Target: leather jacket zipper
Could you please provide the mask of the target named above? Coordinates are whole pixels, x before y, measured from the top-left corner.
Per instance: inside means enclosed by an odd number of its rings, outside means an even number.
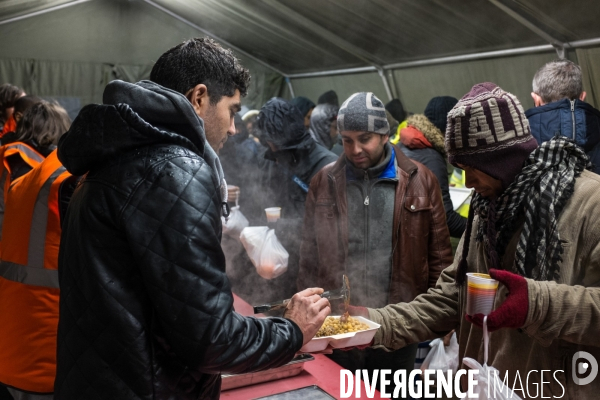
[[[369,203],[369,179],[367,171],[365,169],[364,174],[364,180],[366,184],[365,188],[366,192],[366,195],[364,203],[365,207],[364,213],[365,217],[365,234],[364,241],[365,239],[364,252],[364,282],[368,282],[367,278],[367,272],[368,268],[367,263],[368,263],[369,241],[369,207],[368,209]],[[369,296],[368,289],[367,285],[367,296]]]
[[[367,194],[364,201],[364,205],[367,206],[369,205],[369,193],[368,174],[366,170],[364,172],[364,181],[368,182],[367,183]]]

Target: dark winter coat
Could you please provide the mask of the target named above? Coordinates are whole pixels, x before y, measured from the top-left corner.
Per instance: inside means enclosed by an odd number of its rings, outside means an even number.
[[[243,131],[229,138],[221,150],[219,155],[226,181],[228,185],[234,185],[240,187],[240,197],[239,202],[240,210],[252,225],[256,225],[261,219],[264,212],[264,207],[261,207],[264,199],[264,194],[260,187],[261,176],[259,169],[260,145],[250,138],[246,127],[242,126]]]
[[[338,107],[330,104],[320,104],[314,108],[310,121],[309,133],[315,141],[330,151],[334,144],[334,138],[331,137],[331,123],[337,119]]]
[[[279,151],[266,150],[264,157],[277,162],[265,163],[264,184],[265,191],[269,193],[270,203],[264,207],[278,206],[282,208],[280,220],[275,228],[277,237],[289,253],[288,271],[280,277],[271,281],[269,295],[275,300],[288,297],[295,293],[299,259],[299,252],[301,240],[300,235],[305,208],[305,202],[309,185],[312,179],[324,166],[337,160],[337,156],[314,141],[305,130],[300,112],[288,102],[279,98],[272,98],[262,108],[257,121],[258,127],[263,131],[265,140],[273,144]]]
[[[444,147],[444,137],[441,131],[434,125],[423,115],[411,115],[407,121],[409,126],[401,131],[399,147],[406,156],[421,163],[431,170],[435,175],[440,185],[449,232],[452,237],[460,238],[465,230],[467,219],[463,217],[454,210],[449,191],[448,174],[446,160],[446,153]],[[422,138],[425,138],[430,145],[423,144]]]
[[[588,104],[579,100],[574,100],[564,99],[546,105],[529,109],[525,113],[528,119],[532,134],[540,144],[549,140],[558,133],[564,136],[571,138],[580,146],[585,150],[594,166],[593,172],[600,174],[600,111]]]
[[[88,174],[72,198],[64,224],[59,259],[59,275],[61,291],[55,399],[215,399],[220,396],[220,372],[241,373],[274,367],[288,362],[302,345],[302,332],[290,320],[245,318],[235,313],[221,246],[221,196],[215,172],[206,161],[207,145],[202,122],[184,96],[145,80],[135,85],[119,82],[111,83],[105,92],[105,105],[86,105],[59,144],[59,159],[72,174]],[[106,98],[110,88],[113,98]]]

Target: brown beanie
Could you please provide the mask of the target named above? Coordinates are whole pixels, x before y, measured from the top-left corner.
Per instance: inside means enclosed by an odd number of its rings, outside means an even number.
[[[513,182],[516,176],[521,170],[525,161],[533,150],[538,147],[536,140],[531,134],[529,124],[519,100],[513,95],[503,90],[494,83],[486,82],[474,85],[470,92],[461,98],[448,114],[447,126],[445,138],[445,146],[448,153],[450,163],[455,166],[460,164],[472,167],[502,182],[504,190]]]

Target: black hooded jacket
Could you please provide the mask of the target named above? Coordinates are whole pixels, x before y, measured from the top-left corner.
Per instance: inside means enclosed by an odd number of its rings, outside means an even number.
[[[263,186],[269,202],[264,207],[278,206],[282,208],[281,217],[276,226],[276,235],[289,254],[288,271],[280,277],[272,280],[272,284],[268,291],[272,300],[287,298],[296,292],[296,279],[298,271],[300,241],[308,187],[313,177],[326,165],[336,161],[338,157],[333,153],[315,142],[305,130],[301,113],[291,104],[280,98],[272,98],[262,108],[257,120],[257,125],[263,134],[263,138],[274,145],[278,151],[267,150],[264,157],[276,161],[263,163]]]
[[[268,164],[269,169],[277,169],[264,174],[265,186],[269,188],[273,198],[278,203],[273,205],[282,207],[282,218],[304,218],[304,203],[311,178],[326,165],[337,160],[336,155],[315,142],[309,133],[305,131],[301,114],[295,106],[280,98],[272,98],[262,107],[257,120],[257,126],[262,132],[264,140],[271,143],[276,147],[277,151],[267,150],[264,157],[277,162],[277,164]]]
[[[240,132],[228,139],[220,151],[219,156],[225,176],[228,185],[234,185],[240,187],[240,193],[239,206],[244,216],[249,220],[251,224],[256,224],[260,221],[264,213],[264,208],[261,201],[263,194],[260,188],[259,154],[260,150],[259,145],[254,140],[249,137],[249,133],[241,119],[236,114],[236,129],[240,126]],[[236,204],[230,201],[231,206]]]
[[[55,399],[215,399],[220,396],[220,372],[241,373],[278,366],[289,361],[302,345],[302,334],[298,326],[289,320],[244,318],[233,311],[233,301],[220,244],[221,228],[221,199],[215,161],[209,153],[202,122],[184,96],[146,80],[134,85],[116,81],[106,86],[104,104],[84,107],[70,129],[61,139],[58,150],[59,159],[72,174],[88,174],[73,195],[64,223],[59,258],[59,275],[61,292],[55,389]]]

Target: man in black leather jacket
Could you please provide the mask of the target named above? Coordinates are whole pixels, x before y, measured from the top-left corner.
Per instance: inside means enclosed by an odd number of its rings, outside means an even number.
[[[232,53],[209,39],[191,39],[163,54],[153,68],[150,80],[132,84],[114,80],[106,87],[102,105],[89,105],[83,109],[59,144],[59,158],[68,170],[85,178],[73,195],[64,223],[59,259],[59,275],[61,291],[55,399],[214,399],[220,396],[220,372],[241,373],[279,366],[289,361],[305,342],[312,338],[330,310],[328,300],[320,298],[321,289],[308,289],[295,295],[282,318],[260,319],[242,317],[233,311],[233,301],[220,244],[222,214],[226,214],[227,192],[220,163],[216,154],[229,135],[234,135],[233,115],[239,110],[240,95],[246,95],[249,75]]]

